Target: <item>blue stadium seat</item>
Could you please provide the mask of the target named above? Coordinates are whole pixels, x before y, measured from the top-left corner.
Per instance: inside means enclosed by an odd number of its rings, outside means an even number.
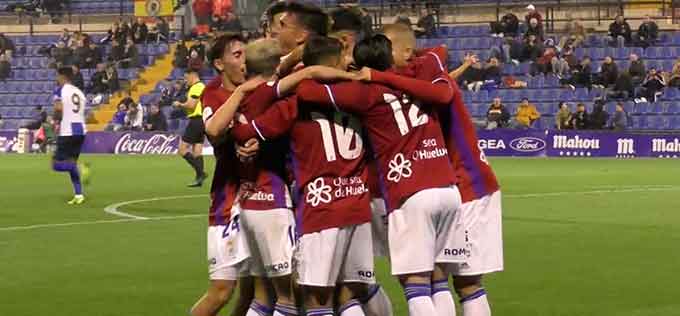
[[[680,104],[679,104],[676,102],[667,102],[665,110],[665,113],[670,114],[676,115],[680,114]]]

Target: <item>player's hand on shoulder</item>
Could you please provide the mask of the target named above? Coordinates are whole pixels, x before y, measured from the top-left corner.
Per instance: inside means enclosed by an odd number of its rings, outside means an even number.
[[[370,82],[371,80],[371,73],[372,69],[368,67],[364,67],[358,72],[357,73],[356,80],[367,82]]]
[[[258,77],[249,80],[245,82],[237,87],[237,90],[242,93],[248,93],[256,89],[257,87],[266,82],[266,80],[262,78]]]

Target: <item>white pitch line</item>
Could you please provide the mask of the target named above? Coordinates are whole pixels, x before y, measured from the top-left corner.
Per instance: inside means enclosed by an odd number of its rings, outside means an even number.
[[[61,227],[115,223],[150,221],[170,220],[186,218],[200,217],[207,216],[204,214],[195,214],[172,216],[165,216],[148,218],[134,215],[123,212],[117,210],[117,208],[126,205],[153,201],[203,197],[207,195],[203,194],[201,195],[188,195],[180,196],[160,197],[121,202],[110,205],[105,208],[105,212],[118,216],[126,217],[122,219],[75,222],[64,223],[42,224],[20,226],[0,227],[0,232],[5,231],[19,231],[36,229],[40,228]],[[644,186],[639,188],[583,191],[576,191],[570,192],[566,191],[560,192],[553,192],[526,194],[504,194],[503,198],[534,198],[560,196],[575,195],[601,194],[610,193],[651,192],[675,191],[680,190],[680,186],[661,186],[657,187],[649,186]]]
[[[104,208],[104,212],[117,216],[127,218],[134,219],[143,220],[150,219],[147,217],[139,216],[120,211],[118,209],[119,207],[127,205],[148,202],[167,200],[182,199],[201,197],[205,197],[205,194],[201,194],[199,195],[183,195],[179,196],[159,197],[145,199],[126,201],[113,204],[109,205]]]
[[[150,221],[172,220],[177,219],[200,217],[205,217],[205,214],[191,214],[187,215],[168,216],[148,218],[129,218],[109,220],[88,221],[78,222],[74,222],[51,224],[43,224],[7,227],[1,227],[0,231],[20,231],[36,229],[40,228],[63,227],[75,226],[88,225],[131,222]]]
[[[595,194],[618,193],[643,192],[654,192],[675,191],[680,190],[680,186],[667,186],[663,187],[648,187],[633,189],[635,188],[625,189],[595,190],[587,191],[574,191],[552,192],[540,193],[518,194],[504,194],[503,197],[512,198],[525,198],[548,197],[558,196],[577,195],[590,195]]]

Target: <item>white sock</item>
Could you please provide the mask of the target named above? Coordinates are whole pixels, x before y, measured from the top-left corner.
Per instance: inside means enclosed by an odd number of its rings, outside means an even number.
[[[360,304],[357,300],[353,299],[344,304],[339,308],[338,312],[340,316],[365,316]]]
[[[463,311],[463,316],[491,316],[491,311],[490,306],[488,302],[486,293],[484,289],[480,289],[473,294],[462,299],[461,303]]]
[[[316,308],[314,309],[307,309],[306,315],[309,316],[333,316],[333,309],[331,308]]]
[[[405,284],[404,291],[407,299],[410,316],[430,316],[437,315],[431,296],[431,284]]]
[[[437,316],[456,316],[456,310],[454,300],[448,284],[448,278],[443,280],[432,282],[432,297],[433,303],[437,312]]]
[[[253,300],[248,311],[247,310],[246,316],[268,316],[272,315],[273,311],[273,309],[269,307],[263,305]]]
[[[393,311],[392,304],[389,297],[381,286],[377,284],[375,284],[370,287],[368,296],[362,301],[365,314],[368,316],[393,316]]]

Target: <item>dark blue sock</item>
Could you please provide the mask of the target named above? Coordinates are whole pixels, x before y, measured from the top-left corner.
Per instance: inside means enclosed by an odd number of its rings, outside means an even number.
[[[474,300],[485,295],[486,295],[485,289],[483,287],[472,294],[468,296],[462,298],[460,301],[461,304],[466,302]]]
[[[80,175],[76,163],[71,161],[58,161],[53,163],[53,170],[60,172],[67,172],[69,173],[73,188],[76,195],[82,195],[82,187],[80,179]]]
[[[412,283],[410,284],[408,283],[404,285],[404,293],[406,297],[407,301],[413,298],[419,297],[423,296],[430,297],[432,292],[431,284],[420,284]]]
[[[437,280],[433,281],[432,286],[432,295],[433,295],[439,292],[446,291],[450,291],[449,286],[448,279],[443,279],[441,280]]]
[[[257,301],[253,300],[250,306],[250,309],[254,311],[259,315],[263,316],[267,316],[271,315],[274,311],[272,308],[259,303]]]

